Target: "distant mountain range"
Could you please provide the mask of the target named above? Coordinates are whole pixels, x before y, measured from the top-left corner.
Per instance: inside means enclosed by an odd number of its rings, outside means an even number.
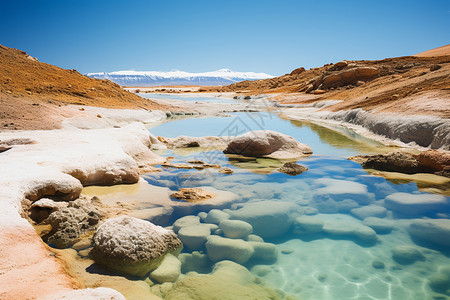
[[[235,72],[228,69],[221,69],[216,71],[200,73],[192,73],[176,70],[167,72],[153,71],[123,71],[96,73],[88,73],[87,76],[98,79],[107,79],[116,83],[122,86],[137,86],[141,87],[150,86],[161,86],[184,85],[217,86],[222,85],[226,85],[245,80],[256,80],[272,78],[273,76],[264,73],[244,72]]]

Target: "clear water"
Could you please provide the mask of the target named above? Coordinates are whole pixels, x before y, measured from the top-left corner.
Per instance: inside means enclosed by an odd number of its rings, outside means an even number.
[[[175,137],[179,135],[201,136],[212,135],[235,135],[251,130],[268,129],[277,131],[293,136],[298,140],[311,146],[315,154],[298,162],[310,169],[297,176],[291,176],[275,171],[281,162],[265,159],[242,160],[225,156],[221,151],[189,152],[166,151],[163,155],[175,157],[173,162],[184,162],[195,159],[228,167],[235,172],[231,175],[222,174],[213,169],[199,170],[169,169],[162,172],[144,175],[144,179],[150,184],[175,190],[186,187],[210,186],[220,190],[231,191],[239,196],[239,203],[229,207],[232,211],[249,202],[274,201],[294,203],[303,209],[303,213],[299,212],[293,217],[300,217],[306,212],[333,224],[338,221],[360,227],[364,222],[351,211],[355,208],[371,207],[384,208],[384,199],[391,194],[402,192],[413,195],[422,194],[414,183],[394,185],[383,178],[368,175],[357,163],[347,160],[346,157],[358,154],[382,151],[379,144],[340,128],[331,129],[310,123],[284,120],[273,114],[265,113],[238,113],[226,118],[207,118],[172,121],[151,129],[152,133],[166,137]],[[440,211],[414,215],[404,215],[388,210],[378,216],[386,222],[392,222],[393,231],[376,234],[377,241],[363,240],[352,234],[340,235],[323,232],[311,234],[297,234],[291,230],[279,236],[265,239],[265,241],[275,244],[279,253],[276,262],[249,261],[244,265],[266,286],[283,291],[297,299],[393,299],[397,300],[414,299],[449,299],[450,295],[444,286],[434,290],[430,288],[429,281],[434,276],[447,276],[443,270],[450,269],[450,249],[412,238],[407,229],[412,221],[422,218],[450,218],[450,207]],[[394,258],[392,250],[399,245],[412,246],[422,254],[421,259],[407,262]]]
[[[187,94],[188,95],[171,94],[167,94],[147,93],[139,93],[138,95],[144,98],[152,99],[175,100],[180,100],[192,102],[216,103],[236,103],[236,100],[224,97],[200,97]]]

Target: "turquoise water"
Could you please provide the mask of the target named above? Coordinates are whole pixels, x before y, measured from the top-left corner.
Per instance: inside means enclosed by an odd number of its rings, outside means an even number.
[[[224,97],[194,97],[188,94],[189,95],[184,96],[177,94],[168,94],[146,93],[139,93],[138,95],[144,98],[153,99],[175,100],[180,100],[192,102],[218,103],[236,103],[236,100]]]
[[[419,220],[448,219],[450,215],[449,199],[439,195],[442,204],[436,209],[405,214],[397,208],[386,205],[386,198],[400,193],[408,199],[418,195],[431,196],[418,190],[414,183],[393,184],[380,177],[370,176],[356,163],[345,159],[349,156],[380,151],[380,145],[342,128],[327,128],[311,123],[284,120],[273,114],[265,113],[238,113],[226,118],[216,118],[188,119],[169,122],[151,129],[152,133],[165,137],[219,135],[223,136],[240,134],[249,130],[270,129],[290,135],[313,148],[314,155],[297,162],[310,170],[296,176],[290,176],[275,170],[282,164],[276,161],[267,159],[247,159],[227,156],[218,150],[183,153],[168,150],[162,155],[175,157],[172,162],[186,162],[190,160],[201,160],[230,168],[235,172],[230,175],[221,174],[215,169],[196,170],[168,169],[161,172],[144,175],[144,179],[153,185],[167,187],[174,191],[180,188],[205,186],[235,193],[238,200],[222,210],[233,219],[242,220],[252,224],[254,233],[265,238],[263,242],[275,244],[277,255],[276,260],[266,261],[254,257],[242,264],[256,276],[260,284],[290,295],[295,299],[333,300],[340,299],[450,299],[450,250],[447,242],[434,243],[410,233],[410,225]],[[322,223],[323,227],[318,230],[311,230],[301,224],[310,217]],[[212,270],[199,265],[194,271],[207,274]],[[274,209],[265,211],[257,206],[268,202]],[[182,255],[189,255],[193,250],[185,247]],[[204,254],[209,254],[204,246],[196,250]],[[279,229],[279,234],[273,236],[268,233],[274,229]],[[400,254],[399,246],[406,246],[407,251]],[[204,217],[200,209],[191,214]],[[175,214],[172,221],[184,216]],[[437,235],[433,230],[428,235]],[[258,219],[264,220],[263,225]],[[282,218],[275,218],[279,214]]]

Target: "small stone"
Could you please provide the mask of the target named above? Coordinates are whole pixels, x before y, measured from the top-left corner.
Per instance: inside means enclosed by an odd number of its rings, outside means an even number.
[[[395,247],[392,251],[393,253],[393,259],[400,264],[411,264],[419,260],[424,260],[425,258],[421,252],[416,248],[412,246],[404,245],[403,245]]]
[[[202,248],[211,232],[210,227],[205,224],[198,225],[185,227],[182,227],[178,232],[178,236],[185,246],[190,249],[195,250]]]
[[[284,248],[286,249],[282,249],[281,252],[281,253],[286,255],[290,254],[294,252],[294,250],[289,248]]]
[[[432,290],[439,293],[447,293],[450,289],[450,278],[446,275],[441,273],[437,273],[430,276],[429,280],[429,284]]]
[[[182,188],[177,192],[173,193],[170,195],[171,197],[179,200],[183,200],[189,202],[201,202],[201,201],[213,198],[215,195],[214,193],[207,191],[204,190],[200,188]]]
[[[376,260],[372,262],[372,267],[376,269],[383,269],[385,268],[385,264],[383,262]]]
[[[234,171],[227,167],[224,168],[219,170],[220,173],[227,174],[233,174],[234,172]]]
[[[309,169],[305,167],[296,163],[290,162],[286,162],[288,163],[284,163],[283,166],[278,169],[278,171],[286,174],[291,176],[295,176],[300,174],[308,170]]]

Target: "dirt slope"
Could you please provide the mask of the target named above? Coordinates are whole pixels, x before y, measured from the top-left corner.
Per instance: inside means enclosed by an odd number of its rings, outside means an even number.
[[[75,70],[67,70],[41,62],[22,51],[0,45],[0,129],[48,129],[58,127],[58,116],[63,117],[67,112],[63,107],[68,104],[84,105],[113,108],[134,108],[170,110],[169,107],[160,105],[126,91],[116,84],[107,80],[98,80],[82,75]]]
[[[450,44],[443,46],[433,49],[423,52],[413,55],[419,57],[424,57],[443,56],[450,55]]]
[[[356,108],[388,112],[396,112],[432,115],[449,118],[450,114],[450,56],[428,57],[412,57],[391,58],[374,61],[344,61],[308,70],[299,68],[286,75],[265,80],[240,82],[221,88],[220,91],[241,93],[245,95],[266,94],[279,94],[278,99],[287,103],[305,103],[331,99],[344,101],[337,105],[327,108],[333,110],[344,110]]]

